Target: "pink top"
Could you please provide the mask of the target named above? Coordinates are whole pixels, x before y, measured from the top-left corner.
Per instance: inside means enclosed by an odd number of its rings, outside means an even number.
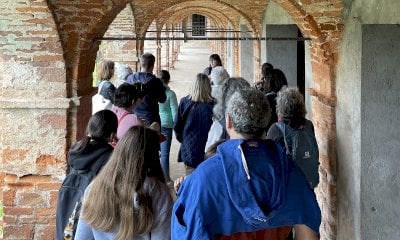
[[[129,128],[133,126],[138,126],[143,125],[142,121],[133,113],[128,112],[124,109],[119,107],[115,107],[114,106],[113,111],[116,115],[118,119],[118,123],[117,134],[116,136],[118,140],[122,138]]]

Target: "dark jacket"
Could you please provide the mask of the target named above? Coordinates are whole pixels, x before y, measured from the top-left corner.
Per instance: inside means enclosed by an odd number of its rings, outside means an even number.
[[[128,76],[127,81],[129,84],[140,83],[145,84],[146,94],[141,104],[137,105],[134,110],[134,113],[141,119],[145,121],[145,125],[149,125],[154,122],[157,122],[161,124],[159,113],[159,108],[158,103],[164,103],[166,100],[165,88],[163,83],[151,73],[143,72],[137,72]]]
[[[214,105],[214,101],[206,102],[194,102],[187,97],[182,98],[179,105],[177,115],[175,119],[174,128],[177,140],[181,142],[178,158],[178,162],[182,162],[191,167],[196,168],[200,163],[204,161],[204,150],[210,128],[212,124],[212,110]]]
[[[265,95],[269,103],[271,111],[271,116],[270,120],[266,129],[267,132],[268,130],[272,124],[278,121],[278,119],[276,111],[276,100],[277,94],[274,92],[272,91],[266,94]]]

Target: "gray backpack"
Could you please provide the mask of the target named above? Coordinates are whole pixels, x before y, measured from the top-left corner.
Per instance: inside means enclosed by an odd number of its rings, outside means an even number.
[[[307,119],[304,127],[294,129],[287,125],[283,122],[277,122],[276,124],[282,133],[284,137],[285,147],[287,155],[293,159],[297,165],[302,171],[306,178],[311,188],[315,188],[319,182],[319,154],[318,147],[313,127],[312,122]]]

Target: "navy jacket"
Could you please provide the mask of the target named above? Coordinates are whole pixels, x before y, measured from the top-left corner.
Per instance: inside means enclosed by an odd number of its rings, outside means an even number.
[[[212,110],[214,105],[214,101],[206,102],[194,102],[187,97],[182,98],[179,105],[177,114],[174,125],[174,129],[177,139],[181,144],[178,157],[178,162],[183,162],[188,166],[195,168],[204,160],[204,150],[210,128],[212,124]]]
[[[141,119],[145,121],[145,125],[149,125],[154,122],[161,123],[159,112],[159,107],[158,103],[164,103],[166,100],[165,88],[163,83],[151,73],[143,72],[137,72],[128,76],[127,81],[129,84],[140,83],[145,84],[146,94],[141,104],[137,105],[134,110],[134,113]]]

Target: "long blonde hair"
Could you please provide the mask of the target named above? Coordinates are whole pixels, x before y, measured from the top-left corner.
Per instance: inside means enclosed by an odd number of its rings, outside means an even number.
[[[90,226],[101,231],[110,232],[118,227],[117,233],[115,239],[119,240],[132,239],[134,235],[144,234],[150,232],[154,221],[151,197],[143,190],[143,185],[147,177],[154,177],[160,181],[165,183],[159,159],[159,138],[157,133],[150,129],[140,126],[134,126],[128,130],[118,143],[112,155],[107,163],[96,178],[92,182],[91,187],[83,204],[82,217]],[[133,198],[136,194],[138,202]]]
[[[207,102],[213,100],[213,98],[211,95],[211,84],[210,80],[207,75],[201,73],[197,73],[196,79],[192,84],[190,90],[189,97],[192,101],[197,102]]]
[[[114,71],[114,62],[109,60],[103,60],[100,65],[98,69],[98,76],[100,79],[101,80],[109,80],[113,77]]]

